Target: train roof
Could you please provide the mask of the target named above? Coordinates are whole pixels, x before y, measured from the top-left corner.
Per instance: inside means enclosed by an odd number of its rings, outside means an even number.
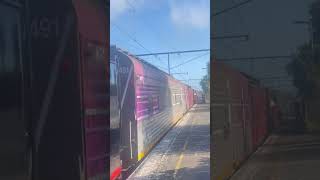
[[[162,70],[148,62],[134,55],[123,49],[118,47],[115,45],[110,45],[110,49],[114,49],[119,51],[127,55],[128,56],[132,57],[143,64],[148,66],[159,71],[164,74],[177,81],[178,81],[183,84],[193,89],[192,87],[186,84],[170,75],[166,72]]]
[[[123,53],[129,56],[133,57],[137,60],[146,65],[150,66],[150,67],[160,71],[163,73],[164,73],[169,76],[170,76],[168,73],[162,70],[148,62],[140,58],[135,55],[132,54],[125,50],[121,48],[119,48],[114,45],[112,46],[114,47],[118,50],[119,50]]]
[[[253,84],[260,85],[260,81],[257,79],[243,72],[240,72],[242,75],[246,77],[249,81],[249,83]]]

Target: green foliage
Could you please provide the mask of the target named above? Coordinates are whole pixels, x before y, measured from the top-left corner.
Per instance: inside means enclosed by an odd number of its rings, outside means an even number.
[[[308,108],[306,108],[306,117],[305,122],[309,131],[319,131],[320,129],[319,112],[317,107],[320,105],[318,103],[320,95],[320,0],[317,0],[315,3],[311,4],[309,12],[311,16],[312,29],[313,33],[312,41],[297,48],[297,52],[293,56],[292,62],[288,64],[287,69],[288,73],[293,77],[293,84],[297,87],[299,94],[303,99]]]
[[[208,81],[208,77],[209,76],[205,75],[200,82],[200,86],[201,86],[204,93],[207,94],[209,91]]]
[[[287,67],[288,73],[292,75],[294,79],[294,84],[299,90],[301,96],[306,97],[311,95],[313,91],[319,83],[318,80],[320,77],[320,44],[319,40],[320,30],[320,0],[315,0],[311,5],[309,9],[309,14],[312,16],[311,20],[313,31],[313,38],[312,43],[305,44],[297,48],[297,53],[293,55],[293,60]]]
[[[208,62],[207,65],[207,74],[204,76],[200,82],[200,87],[201,85],[202,89],[205,94],[209,94],[210,90],[210,62]]]
[[[313,46],[311,43],[305,44],[299,47],[298,48],[296,53],[293,57],[293,61],[287,66],[287,72],[293,76],[294,84],[299,90],[299,95],[305,99],[311,98],[317,93],[317,89],[320,89],[320,44],[319,40],[320,30],[320,0],[318,0],[311,4],[309,12],[312,18],[311,19],[312,27],[314,32],[313,37]]]
[[[312,96],[314,87],[314,79],[312,71],[314,64],[312,60],[312,52],[311,47],[308,43],[299,47],[297,53],[293,55],[293,60],[287,66],[287,70],[289,74],[293,77],[293,83],[297,88],[300,96],[304,98],[309,98]]]

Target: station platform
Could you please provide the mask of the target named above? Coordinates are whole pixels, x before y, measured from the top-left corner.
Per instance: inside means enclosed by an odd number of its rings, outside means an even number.
[[[320,134],[292,134],[288,135],[280,134],[281,135],[271,134],[265,142],[234,174],[229,180],[257,180],[255,179],[264,180],[319,180],[320,155]]]
[[[160,180],[181,179],[185,180],[210,179],[210,104],[196,104],[190,110],[162,139],[153,149],[131,175],[128,179],[133,180],[147,179]]]

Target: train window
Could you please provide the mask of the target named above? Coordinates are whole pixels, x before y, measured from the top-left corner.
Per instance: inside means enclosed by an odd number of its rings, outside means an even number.
[[[172,104],[175,105],[176,103],[176,95],[174,93],[172,96]]]
[[[180,94],[176,94],[176,99],[175,97],[176,101],[176,104],[181,104],[181,95]]]
[[[181,94],[173,94],[172,99],[173,106],[174,105],[181,104],[182,102],[181,96],[182,98]]]
[[[154,112],[158,112],[159,110],[159,96],[157,96],[153,98],[153,108]]]
[[[116,96],[117,94],[117,85],[116,70],[116,65],[114,63],[110,63],[110,95],[112,96]]]
[[[178,96],[179,95],[175,94],[175,104],[179,104]]]
[[[149,115],[153,114],[153,106],[154,108],[153,100],[152,96],[149,96],[148,99],[148,113]]]
[[[157,96],[157,107],[159,111],[160,109],[160,98],[161,97]]]
[[[7,76],[9,76],[13,74],[17,71],[19,61],[18,60],[19,57],[17,57],[19,53],[16,52],[17,46],[18,46],[17,41],[17,35],[13,35],[17,33],[17,25],[15,24],[3,25],[5,24],[0,24],[0,72],[2,77]]]

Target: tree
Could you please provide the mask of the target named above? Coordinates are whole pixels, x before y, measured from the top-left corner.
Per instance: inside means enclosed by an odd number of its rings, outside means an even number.
[[[311,4],[309,12],[311,16],[311,21],[313,30],[313,37],[312,41],[301,46],[297,48],[297,52],[293,56],[292,62],[288,64],[287,69],[288,73],[293,77],[293,83],[298,88],[299,96],[305,99],[311,98],[315,95],[317,87],[320,87],[320,64],[319,47],[320,41],[319,43],[320,25],[320,0],[318,0]]]
[[[293,55],[293,60],[287,66],[287,70],[289,74],[293,77],[293,82],[294,86],[298,89],[298,95],[301,97],[306,99],[312,97],[313,91],[315,86],[314,81],[314,77],[312,77],[312,70],[311,70],[314,65],[312,61],[312,52],[311,45],[309,44],[304,44],[298,48],[297,53]]]
[[[207,93],[208,91],[209,90],[207,80],[208,82],[208,76],[206,75],[201,79],[200,83],[200,87],[201,86],[204,93]]]
[[[207,95],[209,95],[210,89],[210,62],[208,62],[207,65],[207,73],[202,79],[200,82],[200,86],[202,87],[203,92]]]
[[[293,56],[292,62],[288,64],[287,69],[288,73],[293,77],[293,82],[298,90],[298,94],[302,99],[305,105],[305,121],[308,129],[318,131],[320,130],[320,123],[319,118],[320,112],[318,109],[318,102],[320,99],[320,48],[320,0],[318,0],[310,6],[310,10],[312,29],[312,39],[310,42],[298,47],[297,52]]]

